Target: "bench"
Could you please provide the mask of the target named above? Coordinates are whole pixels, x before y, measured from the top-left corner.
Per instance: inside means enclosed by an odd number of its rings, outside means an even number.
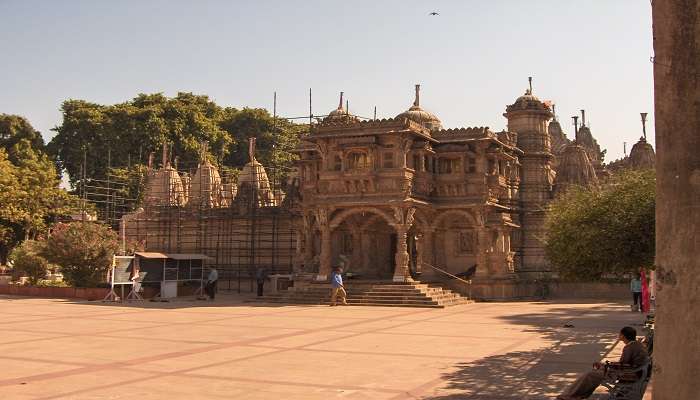
[[[652,362],[651,357],[648,363],[637,368],[625,367],[621,367],[613,368],[611,363],[606,362],[605,366],[606,370],[605,379],[601,385],[605,387],[608,391],[608,400],[642,400],[647,385],[650,377]]]

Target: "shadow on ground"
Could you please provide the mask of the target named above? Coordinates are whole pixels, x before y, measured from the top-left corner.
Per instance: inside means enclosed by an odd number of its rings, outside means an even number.
[[[524,330],[541,334],[542,338],[553,342],[551,347],[530,351],[515,351],[483,358],[473,362],[465,362],[454,365],[450,372],[443,374],[444,384],[430,395],[419,398],[434,400],[453,400],[462,399],[477,400],[553,399],[579,374],[589,370],[593,362],[601,359],[615,342],[617,331],[626,324],[630,324],[634,317],[626,315],[618,304],[597,305],[592,307],[578,310],[557,307],[556,303],[552,307],[543,313],[506,316],[500,318],[514,325],[522,325]],[[569,324],[574,327],[565,328]]]

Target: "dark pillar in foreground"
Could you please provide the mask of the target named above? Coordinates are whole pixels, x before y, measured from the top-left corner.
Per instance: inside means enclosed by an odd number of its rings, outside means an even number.
[[[654,62],[657,172],[656,234],[658,281],[656,337],[654,355],[654,377],[653,392],[655,400],[690,400],[699,398],[698,373],[700,366],[700,86],[700,0],[655,0],[653,4]]]

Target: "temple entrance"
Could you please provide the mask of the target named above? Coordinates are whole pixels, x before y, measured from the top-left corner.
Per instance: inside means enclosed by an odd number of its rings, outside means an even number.
[[[340,224],[336,226],[332,233],[332,265],[345,264],[345,273],[354,278],[376,280],[389,280],[393,278],[395,267],[395,256],[397,248],[397,236],[395,230],[383,216],[371,212],[359,212],[345,217]]]

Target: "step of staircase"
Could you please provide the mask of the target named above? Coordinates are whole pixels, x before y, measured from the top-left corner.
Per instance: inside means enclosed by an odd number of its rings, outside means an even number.
[[[379,283],[365,282],[360,283],[352,282],[346,283],[347,300],[350,305],[359,306],[425,307],[430,308],[442,308],[454,305],[471,303],[473,301],[449,290],[433,285],[418,282],[406,283],[378,282]],[[285,291],[256,298],[255,302],[298,304],[315,304],[319,305],[330,304],[330,285],[326,283],[299,282],[297,286]]]

